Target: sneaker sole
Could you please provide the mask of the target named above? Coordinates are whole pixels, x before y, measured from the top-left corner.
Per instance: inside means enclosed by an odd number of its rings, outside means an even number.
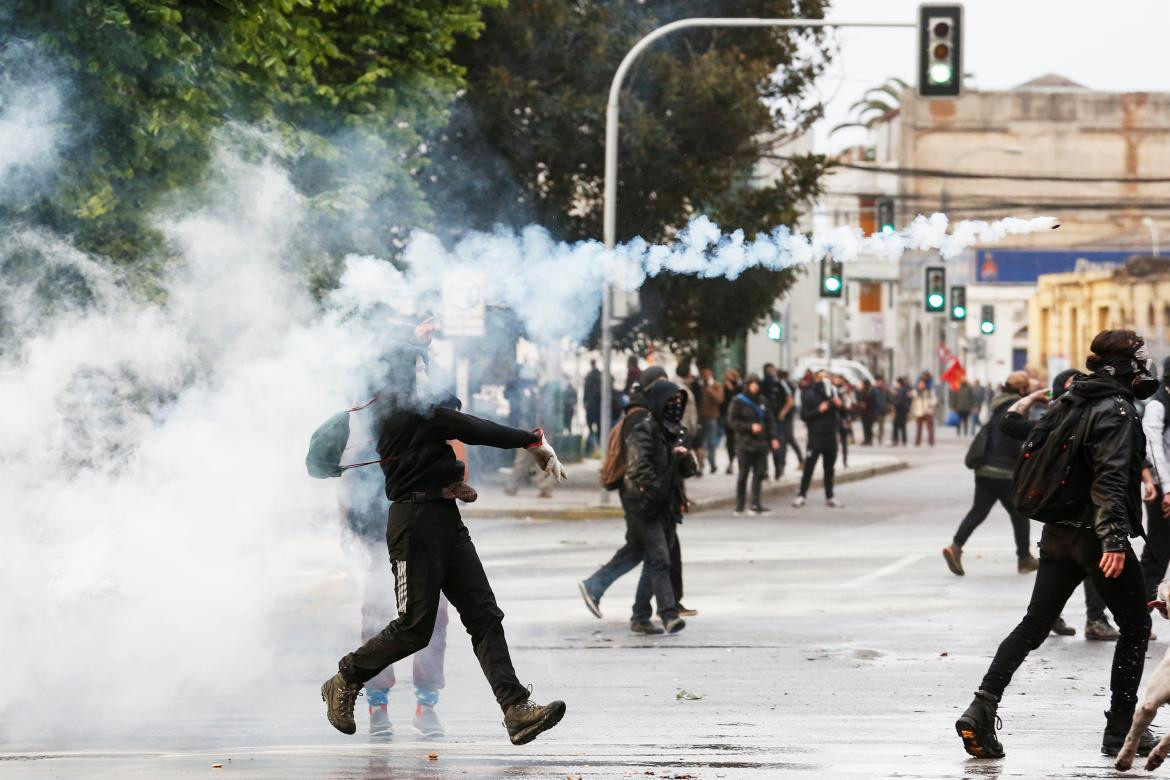
[[[356,734],[356,720],[353,728],[344,728],[335,721],[328,707],[328,699],[327,695],[328,681],[321,687],[321,696],[322,700],[327,706],[327,718],[329,722],[335,729],[344,734],[351,735]]]
[[[433,730],[428,731],[421,728],[416,724],[412,724],[413,730],[418,734],[424,737],[431,738],[445,737],[445,730],[441,729],[437,730],[431,729]]]
[[[579,592],[587,608],[594,617],[600,619],[602,618],[602,613],[596,602],[589,593],[583,581],[578,583]]]
[[[510,737],[512,744],[517,745],[523,745],[532,741],[541,733],[556,726],[564,716],[567,708],[563,702],[557,702],[546,716],[541,720]]]
[[[948,567],[952,573],[958,576],[964,576],[965,573],[958,558],[954,556],[952,551],[948,548],[944,548],[942,553]]]
[[[956,731],[963,743],[965,751],[970,755],[976,758],[991,759],[1003,758],[1005,754],[1003,752],[995,753],[984,747],[979,743],[974,731],[973,725],[968,723],[961,718],[955,723]]]

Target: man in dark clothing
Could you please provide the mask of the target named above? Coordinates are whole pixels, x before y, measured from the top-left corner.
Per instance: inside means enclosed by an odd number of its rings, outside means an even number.
[[[974,390],[970,383],[964,378],[958,388],[950,390],[950,400],[951,408],[958,414],[959,421],[956,427],[957,435],[966,435],[970,430],[970,418],[975,406]]]
[[[876,443],[880,446],[884,439],[886,420],[890,407],[890,390],[883,375],[879,375],[875,377],[874,396],[874,417],[876,425]]]
[[[829,379],[828,371],[822,368],[802,392],[801,415],[808,429],[808,447],[798,496],[793,503],[794,507],[804,507],[818,459],[823,457],[824,485],[827,507],[839,507],[844,506],[834,498],[834,469],[837,456],[837,441],[844,404]]]
[[[588,445],[590,450],[597,446],[600,440],[601,398],[602,373],[598,368],[595,360],[590,360],[590,371],[586,374],[583,385],[583,402],[585,407],[588,433]]]
[[[858,401],[863,431],[863,446],[872,446],[874,442],[874,426],[878,418],[878,408],[876,387],[867,379],[863,379],[861,389],[858,395]]]
[[[466,470],[448,442],[455,440],[471,445],[527,449],[539,467],[559,482],[565,478],[564,470],[541,430],[527,431],[490,422],[417,399],[415,378],[419,359],[424,362],[432,330],[425,321],[414,333],[415,340],[398,351],[389,364],[390,377],[374,405],[378,453],[385,478],[386,497],[391,501],[386,542],[394,575],[398,617],[375,636],[340,660],[338,673],[324,683],[321,690],[330,723],[342,733],[355,734],[354,705],[363,685],[391,664],[426,647],[432,636],[442,594],[457,609],[471,639],[482,669],[504,714],[504,723],[513,744],[525,744],[560,721],[566,708],[559,700],[542,707],[530,701],[528,689],[519,682],[513,668],[502,625],[503,616],[449,488],[463,481]]]
[[[804,461],[804,455],[795,437],[794,425],[797,414],[796,402],[797,398],[797,388],[791,380],[787,370],[781,370],[778,374],[779,382],[783,385],[785,392],[785,403],[776,409],[779,422],[778,430],[780,445],[780,467],[777,475],[777,479],[783,475],[785,468],[787,450],[791,448],[796,455],[798,468],[803,469]]]
[[[1103,331],[1094,338],[1087,364],[1093,374],[1078,378],[1059,403],[1068,406],[1048,413],[1076,414],[1084,420],[1084,439],[1073,456],[1073,485],[1085,486],[1084,508],[1063,519],[1045,523],[1040,542],[1040,559],[1032,596],[1024,619],[1002,642],[970,706],[955,724],[968,754],[980,758],[999,758],[1005,754],[996,734],[997,707],[1012,676],[1031,651],[1040,646],[1070,595],[1085,577],[1091,577],[1116,618],[1121,634],[1115,649],[1111,681],[1111,704],[1102,741],[1102,753],[1115,756],[1120,750],[1131,725],[1151,627],[1140,565],[1130,546],[1129,537],[1140,532],[1140,486],[1144,461],[1144,437],[1132,402],[1153,392],[1148,383],[1152,378],[1142,339],[1132,331]],[[1139,753],[1146,756],[1157,742],[1148,730],[1142,735]],[[1012,415],[1005,415],[1004,425],[1012,424]]]
[[[780,448],[775,428],[777,423],[776,414],[762,393],[761,382],[757,375],[751,373],[746,380],[743,392],[735,395],[728,412],[728,423],[736,434],[738,466],[736,502],[736,514],[744,514],[749,470],[752,476],[751,493],[751,511],[755,514],[762,514],[770,511],[761,504],[762,483],[767,473],[767,458],[769,450],[775,451]]]
[[[773,418],[773,431],[776,439],[780,442],[780,446],[771,450],[774,478],[778,479],[783,475],[787,451],[782,436],[781,416],[787,405],[790,397],[787,386],[782,382],[774,365],[767,362],[764,366],[764,376],[762,382],[762,394],[768,406],[769,415]]]
[[[1018,573],[1022,574],[1035,571],[1039,561],[1031,554],[1029,539],[1030,531],[1028,519],[1016,511],[1011,493],[1013,472],[1022,447],[1022,439],[1013,437],[1000,428],[1000,423],[1010,407],[1028,393],[1030,379],[1024,371],[1010,373],[1001,390],[991,404],[991,416],[988,426],[976,443],[983,444],[983,453],[975,467],[975,489],[973,505],[956,530],[951,544],[943,549],[943,557],[952,573],[962,576],[964,571],[961,561],[962,548],[976,528],[983,523],[997,500],[1008,513],[1014,531]]]
[[[906,378],[900,376],[896,381],[892,399],[892,404],[894,413],[892,425],[891,444],[896,447],[899,443],[903,446],[908,446],[908,434],[907,430],[908,420],[913,401],[912,396],[912,391]]]

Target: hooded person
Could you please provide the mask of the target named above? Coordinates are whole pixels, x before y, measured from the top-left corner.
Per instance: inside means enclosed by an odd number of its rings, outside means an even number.
[[[745,381],[743,391],[735,396],[728,410],[728,425],[736,432],[738,471],[736,489],[736,514],[743,514],[745,507],[749,472],[751,476],[751,511],[755,514],[762,514],[770,511],[761,504],[762,484],[768,473],[768,452],[779,448],[777,425],[778,419],[763,392],[760,376],[751,373]]]
[[[989,421],[971,444],[966,461],[968,467],[973,468],[975,485],[973,504],[957,528],[950,545],[943,548],[942,553],[947,566],[953,574],[960,576],[965,574],[962,562],[962,549],[972,534],[986,519],[994,505],[999,502],[1008,513],[1013,529],[1018,573],[1025,574],[1036,570],[1039,561],[1030,553],[1030,521],[1016,510],[1012,497],[1012,479],[1015,465],[1022,448],[1022,441],[1010,435],[1001,428],[1001,422],[1010,407],[1029,393],[1029,376],[1021,370],[1008,375],[999,393],[991,400]]]
[[[804,507],[818,460],[823,458],[824,487],[827,507],[842,507],[841,503],[834,498],[834,471],[838,450],[838,438],[841,418],[844,413],[844,405],[826,370],[821,368],[802,390],[801,407],[801,417],[805,421],[808,432],[808,443],[798,495],[793,502],[793,507]]]
[[[323,684],[321,692],[329,722],[342,733],[355,734],[354,706],[363,686],[393,663],[427,647],[433,632],[442,594],[459,612],[483,671],[504,714],[504,723],[513,744],[525,744],[560,721],[566,708],[561,700],[542,706],[531,702],[528,689],[516,677],[502,625],[503,613],[499,608],[476,550],[449,488],[463,480],[466,467],[456,457],[449,441],[508,449],[525,448],[539,467],[559,482],[565,478],[564,469],[540,429],[528,431],[480,419],[421,397],[419,375],[425,376],[425,353],[435,327],[427,319],[412,333],[414,338],[393,353],[386,367],[386,384],[373,405],[376,447],[385,480],[385,493],[391,504],[386,538],[394,578],[398,617],[338,663],[338,672]]]
[[[1108,330],[1095,336],[1086,365],[1092,374],[1075,379],[1065,396],[1045,415],[1058,427],[1071,418],[1082,439],[1067,464],[1072,476],[1061,482],[1070,491],[1084,490],[1079,506],[1045,522],[1041,536],[1039,566],[1025,617],[1001,643],[973,699],[955,725],[967,753],[978,758],[1000,758],[1005,752],[996,735],[998,705],[1011,678],[1030,652],[1040,646],[1074,589],[1087,577],[1091,578],[1117,620],[1120,632],[1113,657],[1110,706],[1100,748],[1105,755],[1118,755],[1132,724],[1151,626],[1141,568],[1128,539],[1140,533],[1142,475],[1145,458],[1144,438],[1134,406],[1135,399],[1149,396],[1156,388],[1142,338],[1130,330]],[[1035,449],[1029,468],[1033,474],[1043,475],[1052,451],[1064,458],[1067,448]],[[1142,729],[1137,752],[1146,756],[1158,742],[1148,729]],[[1066,492],[1060,506],[1071,505]]]

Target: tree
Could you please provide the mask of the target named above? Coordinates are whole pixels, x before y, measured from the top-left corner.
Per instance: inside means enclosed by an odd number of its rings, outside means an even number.
[[[446,56],[458,36],[473,36],[480,30],[480,9],[503,0],[117,0],[13,0],[0,11],[0,50],[29,45],[32,57],[5,57],[0,63],[0,77],[17,79],[33,68],[46,69],[63,84],[69,107],[62,118],[65,147],[54,177],[19,210],[22,217],[74,235],[82,248],[139,266],[165,252],[147,219],[163,194],[198,184],[207,166],[216,131],[232,120],[264,124],[287,139],[287,160],[299,187],[310,197],[322,242],[316,249],[329,255],[345,250],[372,251],[389,248],[394,226],[419,224],[428,214],[416,180],[425,159],[419,148],[420,136],[443,121],[448,102],[461,83],[461,69]],[[392,215],[388,231],[374,226]]]
[[[538,222],[566,241],[601,237],[605,104],[610,81],[619,61],[638,38],[663,23],[690,16],[822,17],[824,0],[688,0],[651,6],[606,0],[512,0],[508,8],[486,12],[482,38],[457,44],[452,57],[467,70],[467,89],[456,103],[451,124],[435,140],[426,190],[441,227],[450,232]],[[672,34],[644,52],[628,78],[622,104],[618,225],[618,241],[636,237],[665,242],[696,213],[705,213],[726,226],[753,232],[793,223],[801,204],[817,193],[823,158],[792,158],[779,182],[761,189],[752,185],[756,164],[784,133],[799,132],[820,116],[819,106],[808,106],[807,90],[828,56],[817,32],[765,29],[699,29]],[[759,322],[791,282],[791,273],[758,270],[731,281],[660,276],[642,288],[643,318],[622,330],[624,345],[651,340],[688,352],[707,353],[719,338],[735,336]]]

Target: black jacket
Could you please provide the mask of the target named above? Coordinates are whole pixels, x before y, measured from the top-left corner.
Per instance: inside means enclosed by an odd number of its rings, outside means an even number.
[[[377,404],[377,451],[385,478],[387,497],[392,501],[406,500],[411,493],[435,492],[464,478],[464,464],[456,459],[453,449],[446,443],[450,440],[457,440],[469,445],[484,445],[507,449],[525,447],[539,442],[539,436],[532,431],[506,426],[442,407],[416,407],[396,404],[393,399]]]
[[[991,415],[987,427],[987,438],[983,466],[1010,472],[1013,471],[1022,449],[1022,443],[1030,431],[1031,424],[1021,437],[1012,434],[1017,429],[1015,422],[1005,424],[1005,418],[1011,405],[1020,400],[1020,395],[1013,393],[1001,393],[994,398],[990,405]],[[1019,414],[1013,414],[1020,421],[1024,420]],[[1010,474],[1002,478],[1010,479]]]
[[[658,381],[645,391],[646,407],[638,406],[629,409],[622,425],[621,433],[626,459],[626,469],[619,492],[625,511],[643,516],[679,520],[686,500],[682,481],[698,471],[692,454],[681,458],[673,451],[686,434],[684,427],[664,423],[662,415],[666,403],[682,390],[670,381]]]
[[[733,399],[728,411],[728,422],[735,433],[736,447],[748,452],[757,452],[770,450],[771,440],[778,437],[776,412],[762,392],[754,398],[746,395],[746,391]],[[763,426],[759,433],[753,433],[752,426],[757,423]],[[750,398],[755,407],[744,401],[745,397]]]
[[[822,441],[835,440],[844,411],[831,403],[837,392],[827,392],[823,382],[814,381],[803,390],[801,400],[801,416],[807,425],[810,440],[816,439]],[[828,401],[829,405],[826,411],[820,411],[821,404]]]

